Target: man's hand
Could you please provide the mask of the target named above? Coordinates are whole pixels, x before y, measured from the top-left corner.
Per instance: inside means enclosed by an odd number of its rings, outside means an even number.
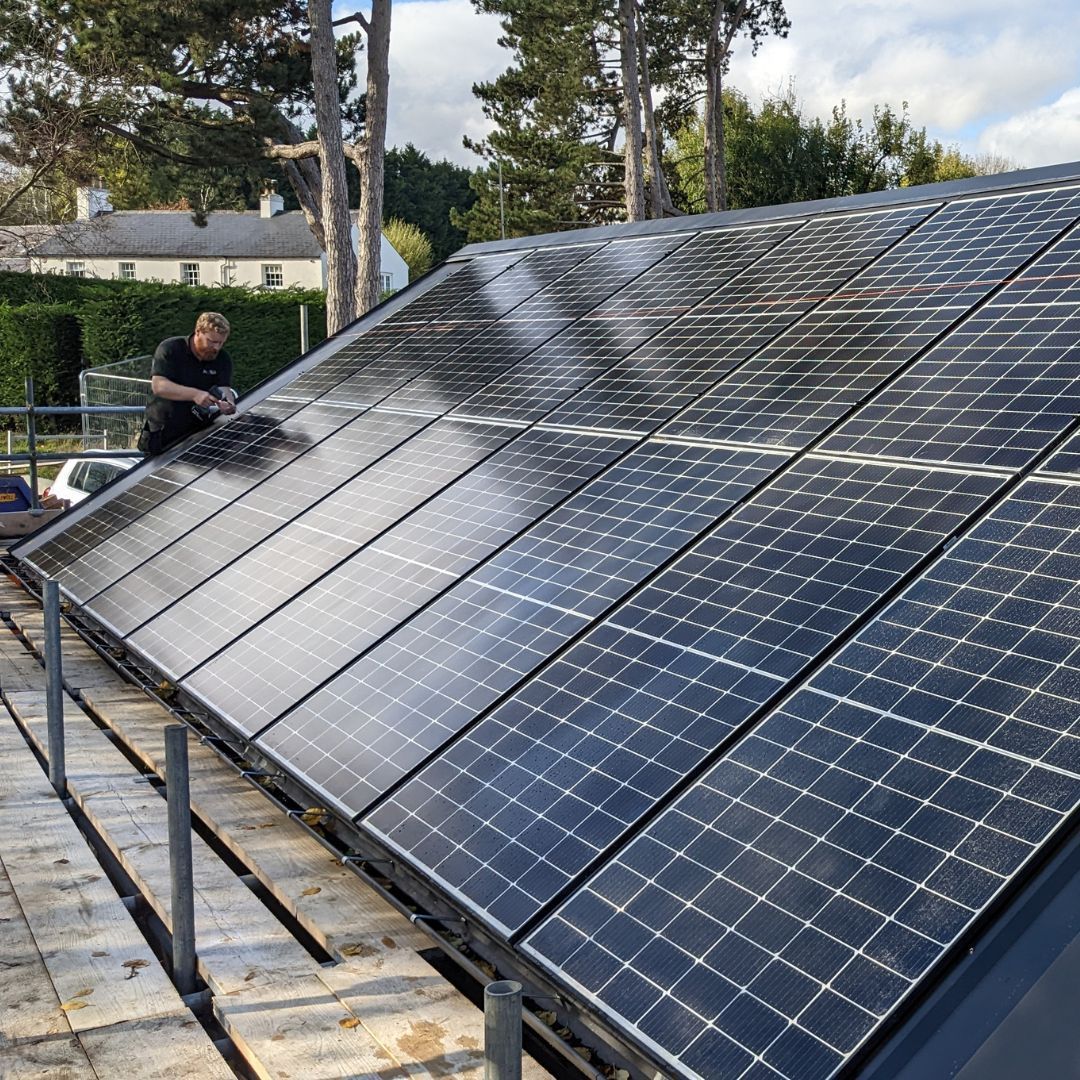
[[[223,397],[217,401],[221,415],[233,415],[236,411],[236,405],[228,397]]]
[[[194,405],[204,408],[208,408],[214,406],[219,406],[221,403],[219,399],[215,397],[205,390],[193,389],[192,392],[191,400]]]

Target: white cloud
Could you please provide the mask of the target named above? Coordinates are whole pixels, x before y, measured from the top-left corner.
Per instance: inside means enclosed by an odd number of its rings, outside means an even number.
[[[478,14],[468,0],[414,0],[394,5],[391,25],[389,108],[387,146],[403,146],[410,141],[433,160],[446,158],[471,168],[480,164],[479,157],[462,147],[462,136],[480,139],[491,129],[472,90],[472,84],[492,79],[510,64],[510,54],[496,43],[500,28],[496,17]],[[364,79],[364,53],[360,54],[359,68]]]
[[[766,41],[755,58],[740,41],[729,81],[757,100],[794,80],[796,91],[809,115],[827,116],[832,107],[844,99],[851,115],[868,118],[875,104],[909,105],[912,121],[946,143],[959,142],[966,151],[976,150],[975,135],[991,120],[1038,107],[1077,82],[1080,33],[1080,6],[1072,0],[1049,0],[1038,6],[1019,5],[1005,0],[922,0],[815,3],[811,0],[788,0],[787,9],[793,25],[787,39]]]
[[[833,106],[845,100],[850,115],[868,119],[876,103],[898,107],[907,100],[912,121],[946,144],[958,143],[965,152],[994,152],[1031,166],[1080,157],[1076,131],[1076,87],[1080,85],[1080,5],[1074,0],[1045,0],[1037,5],[1021,5],[1012,0],[786,0],[792,27],[787,39],[766,39],[755,57],[739,39],[729,80],[755,100],[783,89],[791,80],[807,114],[827,117]],[[473,83],[490,79],[509,66],[511,55],[497,44],[499,26],[495,17],[478,15],[468,0],[399,0],[392,11],[389,146],[412,142],[434,159],[445,157],[473,168],[479,160],[461,146],[462,135],[480,138],[490,128],[471,89]]]
[[[1004,156],[1023,166],[1032,167],[1080,160],[1080,88],[1074,88],[1067,91],[1051,104],[1016,115],[986,128],[979,139],[978,150]]]

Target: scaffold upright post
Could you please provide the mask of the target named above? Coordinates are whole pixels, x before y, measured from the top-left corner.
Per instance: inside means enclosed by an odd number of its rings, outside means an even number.
[[[520,1080],[522,1073],[522,1016],[521,1012],[522,984],[515,981],[503,980],[487,984],[484,995],[485,1031],[485,1080]]]
[[[165,727],[165,764],[171,883],[172,959],[174,983],[182,996],[195,991],[195,957],[194,904],[188,754],[188,728],[181,723]]]
[[[44,582],[43,595],[44,652],[46,683],[46,697],[49,780],[61,799],[67,796],[66,779],[64,727],[59,586],[55,580],[49,579]]]

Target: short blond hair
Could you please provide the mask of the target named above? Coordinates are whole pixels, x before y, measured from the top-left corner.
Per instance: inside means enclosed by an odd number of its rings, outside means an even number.
[[[215,331],[226,335],[230,333],[231,329],[229,322],[221,313],[207,311],[200,314],[195,322],[195,331]]]

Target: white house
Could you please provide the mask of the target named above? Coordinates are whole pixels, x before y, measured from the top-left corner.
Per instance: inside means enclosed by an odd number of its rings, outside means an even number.
[[[322,289],[326,288],[326,258],[300,212],[283,212],[283,197],[272,190],[262,194],[259,211],[236,212],[216,211],[208,215],[206,225],[196,224],[190,211],[113,211],[106,191],[100,188],[80,188],[78,193],[76,222],[59,226],[30,252],[30,269],[76,276],[185,283],[193,285],[225,284],[275,289],[291,286]],[[408,282],[408,266],[385,237],[381,238],[381,275],[382,291],[402,289]],[[352,230],[354,249],[359,238],[355,221]]]

